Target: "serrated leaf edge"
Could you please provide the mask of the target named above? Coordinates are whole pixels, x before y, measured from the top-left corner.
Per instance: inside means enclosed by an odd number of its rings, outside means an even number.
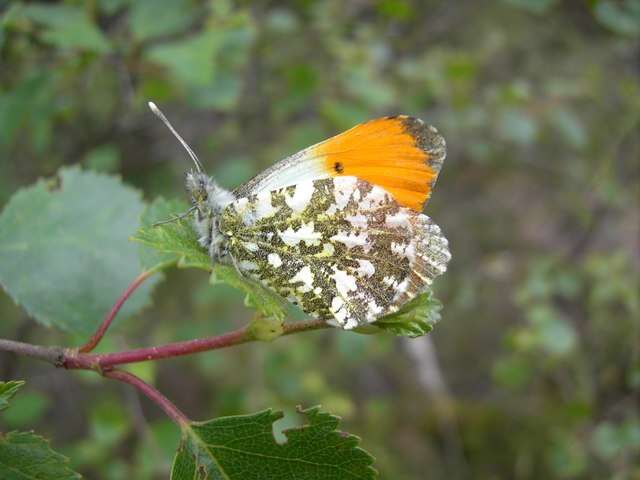
[[[28,435],[43,442],[50,453],[56,457],[68,472],[71,475],[77,479],[81,479],[82,475],[70,468],[70,458],[58,452],[51,447],[50,440],[36,433],[32,429],[27,431],[11,431],[4,434],[0,431],[0,439],[4,439],[8,441],[13,437],[18,436]]]
[[[317,417],[322,416],[327,416],[329,421],[335,422],[337,428],[342,419],[338,416],[322,410],[320,405],[304,408],[298,404],[295,411],[306,418],[308,423],[298,426],[285,429],[282,432],[289,442],[288,433],[305,429],[310,428],[314,426],[313,420]],[[330,433],[340,436],[344,440],[352,442],[349,448],[362,453],[370,460],[366,467],[370,474],[370,478],[378,478],[379,472],[373,467],[374,457],[360,446],[361,438],[356,435],[338,429],[332,428]],[[193,431],[192,426],[203,426],[218,419],[214,419],[202,421],[193,421],[184,425],[182,430],[183,436],[174,457],[174,462],[181,450],[184,446],[185,436],[191,437],[204,451],[208,452],[208,444],[204,443],[200,437]],[[237,418],[256,417],[260,415],[267,415],[272,426],[277,421],[285,417],[284,412],[270,408],[251,414],[244,414],[221,417],[226,420]],[[230,480],[230,478],[214,456],[210,454],[209,455],[225,479]],[[273,437],[274,443],[278,443],[275,437]],[[173,480],[173,472],[170,480]]]
[[[2,411],[9,407],[9,403],[17,393],[26,383],[24,380],[13,380],[5,382],[0,380],[0,388],[6,387],[5,392],[0,392],[6,396],[6,406],[3,407],[0,403],[0,411]]]

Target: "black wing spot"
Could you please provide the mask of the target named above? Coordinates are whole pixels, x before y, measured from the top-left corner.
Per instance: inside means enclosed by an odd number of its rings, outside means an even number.
[[[339,162],[335,162],[334,166],[334,170],[338,173],[340,174],[343,173],[344,169],[344,166]]]

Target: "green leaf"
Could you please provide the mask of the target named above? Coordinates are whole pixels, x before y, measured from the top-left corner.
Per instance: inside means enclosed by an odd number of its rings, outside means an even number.
[[[0,134],[0,147],[11,144],[20,130],[30,132],[30,141],[37,148],[35,136],[38,129],[44,130],[48,128],[52,111],[52,99],[54,95],[54,76],[34,69],[29,75],[9,91],[0,93]],[[43,145],[47,144],[46,140]]]
[[[139,192],[122,184],[116,177],[82,171],[77,168],[66,168],[59,171],[60,185],[51,180],[40,180],[35,185],[16,192],[0,215],[0,285],[41,324],[84,334],[92,332],[118,296],[138,274],[136,248],[126,240],[136,228],[144,206]],[[149,294],[154,280],[144,284],[123,307],[122,317],[131,315],[149,303]]]
[[[442,308],[441,302],[434,297],[431,291],[427,291],[413,299],[401,308],[398,312],[388,315],[373,323],[376,327],[399,336],[418,337],[429,333],[440,319],[440,312]]]
[[[214,61],[222,44],[223,38],[221,32],[211,31],[205,31],[182,40],[156,46],[150,49],[147,55],[148,59],[167,68],[170,74],[175,78],[189,86],[205,86],[210,84],[214,77]]]
[[[120,154],[117,147],[112,144],[106,144],[93,149],[86,154],[82,162],[88,167],[86,168],[99,172],[103,172],[107,173],[116,172],[120,169]]]
[[[0,16],[0,49],[4,46],[7,36],[7,32],[8,28],[13,22],[16,17],[19,17],[19,12],[24,7],[20,4],[14,2],[5,9]]]
[[[281,322],[285,319],[287,313],[284,301],[281,297],[256,283],[242,277],[233,266],[217,264],[213,268],[211,279],[211,284],[224,283],[245,293],[245,305],[250,308],[257,310],[259,314],[269,320],[275,320]],[[270,331],[274,332],[272,328],[259,326],[258,329],[262,332]]]
[[[137,0],[131,4],[129,19],[129,24],[134,37],[137,41],[141,41],[160,36],[172,35],[184,31],[194,19],[194,13],[191,8],[192,2],[185,0]]]
[[[0,471],[2,480],[21,480],[25,479],[50,480],[63,480],[78,479],[82,477],[68,467],[68,459],[52,450],[46,440],[41,437],[30,432],[12,432],[5,434],[0,434]]]
[[[32,4],[24,7],[23,14],[29,19],[45,26],[45,29],[41,36],[43,40],[62,49],[78,48],[106,54],[111,48],[107,39],[89,17],[83,8],[70,5],[54,5]]]
[[[9,402],[12,398],[17,392],[25,383],[24,381],[11,381],[7,382],[0,382],[0,411],[4,410],[9,407]]]
[[[148,271],[159,270],[175,265],[185,268],[190,267],[211,271],[212,267],[211,259],[205,250],[199,245],[196,233],[191,224],[189,217],[160,225],[152,226],[156,222],[161,222],[175,217],[187,211],[189,207],[184,201],[176,200],[166,200],[159,197],[145,209],[141,219],[141,226],[131,240],[140,243],[139,254],[143,268]]]
[[[372,466],[373,457],[358,446],[358,437],[336,430],[340,419],[320,410],[318,406],[309,409],[299,411],[308,419],[308,424],[284,431],[286,443],[276,443],[273,432],[273,423],[283,417],[282,413],[268,410],[255,414],[220,418],[205,422],[194,422],[184,427],[182,440],[175,457],[171,476],[172,480],[195,479],[261,480],[336,479],[344,480],[355,479],[364,480],[376,478],[377,473]]]
[[[287,314],[283,300],[278,296],[254,282],[240,276],[234,267],[221,264],[213,265],[207,252],[199,245],[196,234],[188,217],[153,227],[154,222],[170,219],[188,210],[188,205],[181,201],[158,198],[146,209],[142,217],[142,226],[131,239],[141,244],[140,257],[144,270],[158,270],[176,265],[183,268],[198,268],[212,272],[211,284],[224,283],[245,293],[245,306],[256,310],[266,319],[282,322]],[[267,330],[273,332],[273,324],[266,328],[258,327],[260,332]]]
[[[0,433],[0,479],[5,480],[60,480],[77,479],[81,476],[67,467],[68,459],[50,449],[46,440],[30,432],[23,433],[19,432],[11,432],[6,434]],[[10,381],[8,382],[0,382],[0,411],[6,409],[11,399],[25,383],[24,381]]]
[[[155,45],[145,51],[145,59],[165,67],[167,81],[183,94],[187,102],[197,108],[211,108],[223,110],[230,110],[235,106],[242,91],[244,70],[249,60],[250,48],[255,37],[255,30],[252,17],[248,10],[240,7],[231,12],[232,5],[222,2],[215,2],[211,9],[204,29],[190,36],[161,44]],[[184,18],[184,7],[179,15]]]
[[[594,15],[597,20],[605,26],[615,32],[622,35],[635,36],[640,35],[640,8],[639,3],[635,0],[627,0],[623,2],[615,2],[608,0],[600,0],[595,4],[594,11]]]

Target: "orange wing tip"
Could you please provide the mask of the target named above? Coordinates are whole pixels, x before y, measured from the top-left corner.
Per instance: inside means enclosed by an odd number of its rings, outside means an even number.
[[[375,119],[358,125],[313,147],[313,155],[323,158],[325,172],[332,176],[355,176],[385,189],[402,205],[420,212],[430,195],[446,155],[446,145],[444,139],[435,128],[426,124],[418,118],[402,115]]]
[[[439,172],[446,157],[446,143],[444,138],[435,127],[427,124],[422,120],[418,118],[409,116],[399,115],[398,117],[403,125],[404,131],[414,139],[415,146],[427,154],[427,160],[428,164],[436,174]]]

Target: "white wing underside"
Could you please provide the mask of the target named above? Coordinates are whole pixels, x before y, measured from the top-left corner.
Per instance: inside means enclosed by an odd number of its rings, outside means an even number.
[[[349,176],[301,182],[295,185],[244,197],[231,204],[223,213],[221,230],[229,235],[230,253],[240,272],[300,306],[305,312],[346,329],[373,322],[382,316],[393,312],[427,288],[435,277],[443,273],[450,258],[447,242],[437,225],[424,215],[400,206],[382,188]]]
[[[280,161],[234,191],[237,198],[247,197],[252,194],[276,190],[285,187],[308,181],[318,180],[330,177],[326,169],[324,162],[324,157],[312,154],[316,146],[314,145],[298,152]]]

